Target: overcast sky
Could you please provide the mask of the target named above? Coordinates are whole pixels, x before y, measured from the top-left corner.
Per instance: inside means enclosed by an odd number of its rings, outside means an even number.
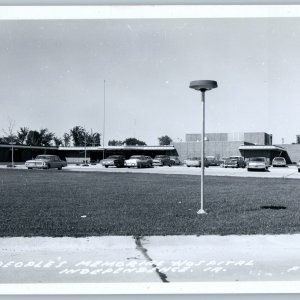
[[[286,143],[296,142],[295,136],[300,133],[300,104],[299,100],[300,76],[300,20],[294,18],[286,19],[252,19],[127,20],[28,21],[0,21],[0,129],[7,128],[10,119],[16,120],[16,129],[25,126],[34,129],[46,128],[60,136],[77,124],[102,133],[103,119],[104,79],[106,83],[106,123],[105,140],[135,137],[144,141],[149,145],[157,145],[159,136],[167,134],[175,141],[184,140],[186,133],[201,133],[201,94],[188,87],[191,80],[212,79],[218,82],[219,88],[206,93],[206,132],[246,132],[261,131],[273,134],[273,143],[281,143],[283,137]]]

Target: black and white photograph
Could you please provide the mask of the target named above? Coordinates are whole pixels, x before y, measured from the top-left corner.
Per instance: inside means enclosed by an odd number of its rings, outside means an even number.
[[[288,286],[292,290],[296,290],[300,279],[300,129],[299,121],[300,51],[300,12],[298,6],[282,6],[283,15],[274,14],[264,5],[259,14],[247,16],[247,6],[242,7],[243,17],[233,7],[228,15],[212,14],[214,8],[208,9],[209,17],[203,16],[201,6],[182,6],[182,11],[189,10],[192,17],[179,17],[180,6],[169,7],[169,14],[152,17],[159,7],[148,7],[151,14],[131,15],[129,7],[116,7],[117,17],[112,7],[89,7],[99,14],[106,8],[112,15],[88,18],[76,16],[31,18],[21,14],[14,18],[0,17],[0,293],[35,292],[38,286],[48,285],[47,293],[54,293],[52,286],[65,283],[69,293],[77,293],[85,283],[96,292],[110,294],[162,291],[185,292],[214,292],[218,283],[225,292],[227,287],[247,286],[245,291],[281,292],[280,287]]]

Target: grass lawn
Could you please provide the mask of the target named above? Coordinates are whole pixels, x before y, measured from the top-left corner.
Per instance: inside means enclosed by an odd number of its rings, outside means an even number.
[[[300,180],[226,177],[206,177],[205,203],[206,215],[196,215],[200,205],[200,176],[88,172],[74,172],[51,170],[9,170],[1,169],[0,174],[0,236],[75,236],[120,235],[196,235],[215,234],[219,235],[238,234],[267,234],[300,233],[300,208],[299,204],[300,188]],[[262,206],[283,206],[287,209],[263,209]]]

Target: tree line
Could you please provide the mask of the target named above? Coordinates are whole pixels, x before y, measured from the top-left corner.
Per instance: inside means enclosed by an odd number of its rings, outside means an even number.
[[[18,131],[14,133],[10,125],[7,131],[3,130],[5,132],[5,136],[0,139],[1,144],[13,144],[32,146],[61,146],[70,147],[72,142],[74,146],[101,146],[101,134],[97,132],[88,132],[81,126],[76,126],[72,128],[67,132],[63,134],[62,138],[58,137],[52,132],[50,132],[47,128],[43,128],[39,130],[31,130],[27,127],[20,127]]]
[[[27,127],[20,127],[16,134],[13,129],[13,124],[9,124],[8,130],[4,130],[5,136],[0,139],[0,144],[14,144],[32,146],[55,146],[57,147],[62,146],[66,147],[73,146],[101,146],[101,134],[98,132],[94,132],[91,130],[90,132],[86,131],[84,127],[80,126],[75,126],[65,133],[63,135],[61,138],[56,136],[53,132],[50,132],[47,128],[43,128],[39,130],[32,130]],[[124,140],[109,140],[108,143],[109,146],[133,145],[147,145],[144,141],[131,137]],[[158,138],[159,145],[170,145],[172,139],[166,135]]]

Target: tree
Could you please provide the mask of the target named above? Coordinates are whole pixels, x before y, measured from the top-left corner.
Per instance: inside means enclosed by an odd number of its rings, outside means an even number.
[[[101,138],[101,134],[97,132],[92,133],[92,131],[89,135],[89,133],[85,133],[87,134],[86,138],[87,144],[87,146],[100,146],[101,144],[100,140]]]
[[[5,139],[4,137],[4,142],[10,144],[11,144],[11,165],[7,165],[11,167],[15,167],[14,164],[14,144],[16,143],[17,139],[16,135],[14,133],[15,121],[14,121],[11,119],[9,119],[9,123],[7,131],[3,129],[3,131],[6,135]]]
[[[128,138],[124,140],[123,144],[130,145],[146,145],[146,143],[135,138]]]
[[[71,135],[67,133],[64,133],[63,138],[63,146],[65,147],[69,147],[70,145],[71,139]]]
[[[74,146],[84,146],[85,140],[85,129],[83,127],[79,126],[76,126],[71,129],[70,130],[70,135],[72,138]]]
[[[19,131],[18,130],[17,135],[18,143],[23,144],[26,142],[26,139],[29,132],[29,128],[25,127],[21,127]]]
[[[58,147],[63,144],[63,143],[62,139],[55,136],[54,136],[53,140],[56,147]]]
[[[35,146],[51,146],[51,143],[54,137],[54,133],[50,132],[49,132],[47,128],[45,128],[38,131],[34,130],[30,130],[27,135],[26,140],[26,145]]]
[[[97,132],[93,132],[89,133],[81,126],[76,126],[71,129],[70,130],[70,138],[71,136],[74,144],[74,146],[85,146],[85,142],[86,144],[86,146],[100,146],[101,144],[101,134]],[[64,136],[67,138],[68,138],[68,136]]]
[[[162,136],[158,138],[159,141],[159,145],[171,145],[169,144],[173,141],[172,140],[168,135],[164,135],[166,136]]]
[[[26,140],[26,145],[33,146],[39,146],[41,145],[41,141],[39,132],[35,130],[30,130],[27,135]]]
[[[51,146],[51,143],[54,138],[54,133],[51,132],[50,133],[46,127],[45,129],[41,129],[40,132],[41,145],[44,146]]]
[[[108,142],[108,146],[122,146],[123,144],[123,142],[119,140],[109,140]]]
[[[14,133],[15,121],[9,119],[9,123],[7,129],[2,129],[5,135],[2,139],[2,143],[7,144],[13,144],[17,142],[17,137]]]

